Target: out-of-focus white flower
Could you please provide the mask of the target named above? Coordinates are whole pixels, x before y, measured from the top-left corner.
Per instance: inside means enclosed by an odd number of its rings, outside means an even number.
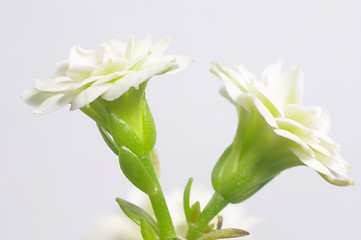
[[[153,45],[149,36],[138,42],[134,42],[134,36],[130,35],[128,44],[114,39],[102,43],[101,48],[97,50],[87,50],[83,49],[77,44],[70,50],[69,60],[58,63],[58,68],[53,78],[45,80],[36,80],[34,89],[27,90],[21,95],[25,102],[36,107],[35,114],[42,114],[54,111],[68,104],[71,104],[71,110],[82,108],[90,103],[99,97],[108,101],[112,101],[118,98],[132,87],[137,88],[142,83],[154,76],[166,73],[179,71],[185,68],[192,60],[191,57],[163,55],[171,41],[169,38],[164,39]]]
[[[283,61],[279,61],[265,69],[260,81],[242,66],[238,66],[238,72],[226,68],[217,63],[213,63],[212,72],[223,81],[225,87],[222,91],[223,95],[236,105],[238,109],[240,117],[239,130],[242,126],[242,118],[245,120],[244,123],[242,139],[238,141],[241,145],[232,147],[237,148],[257,146],[252,154],[253,158],[256,154],[264,152],[264,157],[279,152],[278,160],[284,156],[286,162],[287,155],[281,155],[282,149],[281,142],[275,149],[269,149],[266,146],[277,142],[274,136],[263,134],[262,126],[254,125],[257,118],[261,116],[273,131],[273,135],[286,139],[286,143],[289,150],[304,164],[315,170],[330,183],[343,186],[353,184],[348,175],[349,165],[338,153],[339,146],[332,140],[327,135],[330,125],[330,119],[325,110],[319,107],[306,107],[302,105],[303,91],[303,72],[299,66],[294,66],[282,72]],[[270,172],[274,166],[269,165]],[[255,136],[249,135],[255,132]],[[266,152],[261,149],[267,149]]]
[[[94,231],[87,237],[83,240],[141,240],[140,228],[122,213],[106,216],[98,218],[95,222]],[[238,228],[248,230],[255,225],[260,222],[260,219],[245,215],[245,207],[242,203],[237,205],[230,205],[222,211],[219,215],[223,217],[223,221],[222,228]],[[183,199],[181,190],[174,191],[166,197],[168,205],[176,230],[178,236],[185,237],[187,230],[187,225],[183,208]],[[210,191],[202,187],[196,186],[192,188],[191,201],[199,201],[204,208],[205,205],[212,195]],[[152,214],[151,209],[151,204],[144,194],[136,190],[130,193],[129,200]],[[251,240],[250,235],[240,238],[246,240]],[[213,223],[217,223],[217,217],[211,222]]]

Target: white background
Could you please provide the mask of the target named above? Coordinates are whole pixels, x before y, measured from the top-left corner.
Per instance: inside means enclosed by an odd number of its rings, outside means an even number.
[[[68,107],[44,116],[33,116],[31,108],[21,101],[20,92],[33,87],[34,78],[46,79],[52,75],[56,62],[67,58],[71,46],[79,41],[84,48],[96,49],[101,41],[116,38],[126,41],[130,32],[139,40],[149,33],[156,42],[167,35],[174,40],[168,52],[172,54],[182,53],[193,56],[196,61],[187,70],[177,75],[156,77],[149,84],[147,95],[158,129],[157,148],[161,159],[162,183],[166,191],[184,186],[188,178],[194,176],[195,182],[211,187],[210,178],[211,169],[220,155],[233,138],[237,120],[235,109],[217,93],[221,82],[209,72],[210,62],[215,59],[232,68],[241,63],[259,77],[263,68],[279,59],[285,60],[288,65],[301,64],[305,74],[305,105],[321,105],[329,111],[333,121],[330,136],[342,145],[342,154],[353,166],[351,174],[357,184],[352,187],[338,187],[330,185],[310,169],[299,167],[284,172],[246,202],[249,215],[264,217],[268,220],[251,231],[255,239],[293,240],[310,239],[361,239],[361,165],[360,161],[361,135],[360,119],[361,57],[361,6],[359,1],[198,1],[194,0],[172,1],[99,1],[1,0],[0,5],[0,80],[1,129],[0,142],[0,239],[9,240],[49,240],[79,239],[91,231],[94,217],[118,211],[114,198],[127,194],[130,186],[119,170],[117,159],[102,141],[93,122],[79,111],[69,112]]]

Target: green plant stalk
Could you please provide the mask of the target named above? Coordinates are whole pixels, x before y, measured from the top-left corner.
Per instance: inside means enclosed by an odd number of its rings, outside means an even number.
[[[145,167],[155,183],[157,188],[154,194],[148,195],[151,202],[152,207],[160,230],[160,240],[166,240],[169,238],[175,238],[176,236],[174,227],[168,208],[166,201],[164,196],[154,167],[149,154],[142,157],[141,158]]]
[[[186,238],[188,240],[195,240],[202,236],[204,231],[212,219],[223,209],[230,203],[224,199],[219,193],[215,192],[211,199],[201,213],[199,217],[196,221],[196,222],[190,225]]]

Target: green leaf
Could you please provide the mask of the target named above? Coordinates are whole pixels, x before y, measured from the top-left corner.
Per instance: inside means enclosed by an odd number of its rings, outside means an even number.
[[[158,240],[157,234],[154,231],[154,230],[144,218],[141,218],[140,226],[141,228],[141,233],[144,240]]]
[[[157,187],[152,178],[147,171],[141,160],[133,153],[124,146],[119,149],[119,163],[122,170],[124,174],[132,184],[148,195],[153,195],[157,191]]]
[[[186,218],[186,220],[188,224],[188,226],[191,222],[190,202],[190,193],[193,180],[193,178],[190,178],[185,188],[183,196],[183,206]]]
[[[97,125],[98,129],[101,134],[101,135],[108,146],[118,157],[119,150],[109,133],[102,127],[97,123]]]
[[[144,155],[143,144],[138,136],[134,130],[124,121],[113,114],[110,114],[109,121],[109,129],[114,141],[118,147],[124,146],[132,151],[135,155],[140,156]]]
[[[239,229],[235,229],[231,228],[233,229],[223,229],[210,232],[197,239],[198,240],[212,240],[221,239],[236,238],[246,236],[250,234],[246,231]]]
[[[146,222],[148,226],[150,226],[155,234],[158,236],[160,231],[156,222],[149,214],[139,207],[123,199],[119,198],[116,199],[116,200],[123,212],[134,222],[141,227],[142,221]]]
[[[191,223],[195,223],[200,215],[201,211],[200,205],[199,201],[198,201],[194,203],[190,209],[190,221]]]

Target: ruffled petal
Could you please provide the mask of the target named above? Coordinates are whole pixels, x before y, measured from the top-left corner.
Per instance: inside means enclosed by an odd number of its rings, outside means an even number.
[[[147,55],[150,51],[152,44],[152,38],[150,36],[146,36],[145,38],[141,40],[136,42],[134,48],[134,58],[138,58],[144,55]]]
[[[79,82],[91,76],[91,75],[95,68],[95,66],[85,65],[73,65],[67,70],[66,74],[67,76],[76,82]]]
[[[290,148],[291,151],[306,165],[316,171],[320,173],[331,177],[334,178],[334,177],[328,168],[319,161],[314,157],[313,157],[301,148]]]
[[[21,97],[28,105],[37,107],[41,105],[41,103],[45,101],[47,99],[55,95],[60,94],[57,92],[43,92],[36,89],[30,89],[25,91],[24,91],[21,96]]]
[[[311,129],[307,128],[298,122],[291,119],[281,118],[276,118],[276,121],[279,128],[290,132],[298,136],[302,140],[308,144],[318,144],[320,141]]]
[[[40,104],[40,105],[34,112],[34,114],[44,114],[57,110],[66,105],[70,103],[74,97],[74,95],[72,94],[65,94],[60,93],[48,98]]]
[[[251,84],[249,91],[249,92],[260,100],[268,109],[271,113],[273,117],[279,117],[283,116],[283,112],[282,108],[278,105],[276,100],[273,98],[271,94],[267,92],[267,88],[260,82],[258,82],[254,81],[253,84]]]
[[[108,84],[94,85],[93,85],[84,90],[77,95],[71,103],[71,107],[70,110],[72,111],[83,107],[87,105],[96,99],[101,95],[112,87],[112,84],[110,83],[106,83]]]
[[[129,40],[127,45],[125,54],[125,58],[131,61],[133,59],[134,51],[134,35],[130,34],[129,36]]]
[[[173,59],[174,61],[178,66],[177,68],[171,71],[167,72],[167,74],[173,74],[178,73],[182,71],[186,68],[193,62],[194,62],[194,59],[195,58],[182,55],[179,55],[175,56],[167,56],[167,59]],[[166,59],[162,59],[163,62]],[[170,62],[169,60],[168,62]]]
[[[159,58],[163,56],[165,52],[168,48],[171,42],[171,39],[169,38],[165,38],[161,40],[153,45],[150,50],[151,52],[151,54],[150,54],[154,59]]]
[[[282,88],[281,83],[281,74],[282,68],[284,64],[284,61],[280,60],[275,64],[273,64],[267,67],[263,72],[261,76],[261,80],[270,90],[275,96],[278,96],[279,94],[280,88]]]
[[[57,63],[57,69],[54,75],[54,78],[61,77],[65,77],[66,75],[66,73],[69,67],[69,62],[67,61],[62,61]]]
[[[114,60],[110,59],[106,62],[104,62],[95,69],[92,71],[91,76],[102,76],[110,74],[116,72],[124,71],[124,70],[128,69],[130,64],[128,60],[124,58],[115,58],[113,59]]]
[[[64,91],[70,88],[74,83],[74,81],[68,77],[60,77],[56,78],[47,80],[38,80],[40,79],[35,80],[35,88],[40,91],[49,92],[59,92]]]
[[[103,58],[103,51],[102,49],[93,51],[89,50],[82,49],[79,44],[77,44],[71,49],[69,57],[69,66],[71,67],[76,65],[77,66],[95,67],[101,63]]]
[[[284,109],[285,117],[296,121],[300,123],[306,127],[319,131],[323,133],[327,133],[329,131],[330,127],[330,118],[328,113],[323,109],[319,107],[305,107],[301,105],[297,104],[288,104],[290,105],[286,105]]]
[[[284,71],[281,77],[281,86],[279,86],[281,103],[284,106],[288,104],[300,104],[302,103],[303,93],[303,72],[300,66],[294,66]]]
[[[120,58],[125,58],[125,54],[127,45],[128,44],[119,40],[113,39],[108,40],[110,41],[104,42],[102,43],[103,51],[104,51],[104,55],[108,57],[107,59]]]
[[[240,85],[232,79],[227,76],[222,68],[218,63],[215,62],[213,63],[214,67],[212,67],[210,71],[215,75],[222,81],[229,96],[233,101],[237,103],[244,104],[242,100],[243,98],[244,92],[246,92],[246,90]],[[250,111],[250,109],[248,106],[248,111]],[[242,97],[242,99],[238,98]]]
[[[253,98],[253,99],[255,106],[260,114],[262,115],[265,120],[271,127],[275,128],[279,127],[278,126],[276,122],[274,117],[267,107],[258,99],[257,98]]]
[[[310,147],[296,135],[288,131],[281,129],[275,129],[274,132],[278,135],[287,139],[290,140],[290,145],[294,148],[299,149],[300,146],[302,150],[308,154],[312,157],[315,157],[315,155]]]
[[[122,95],[132,87],[138,87],[140,83],[144,82],[145,81],[151,77],[151,75],[147,72],[143,72],[137,71],[124,76],[112,84],[111,88],[102,95],[102,98],[109,101],[112,101],[118,98]]]
[[[340,160],[341,156],[339,154],[332,156],[324,152],[318,151],[323,149],[318,147],[317,151],[314,147],[313,150],[314,151],[316,155],[316,159],[318,160],[327,167],[335,178],[348,178],[348,172],[349,168],[348,168],[340,162],[344,160]]]

